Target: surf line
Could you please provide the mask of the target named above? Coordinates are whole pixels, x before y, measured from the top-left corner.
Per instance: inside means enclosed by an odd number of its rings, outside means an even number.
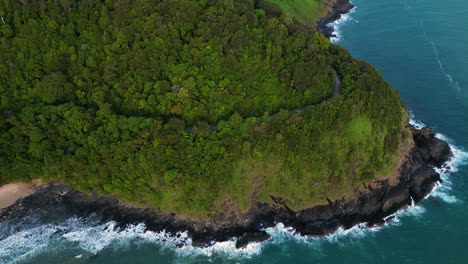
[[[459,92],[461,92],[460,86],[459,85],[457,81],[455,81],[451,75],[445,71],[444,67],[439,57],[439,53],[436,46],[434,42],[428,38],[423,22],[424,21],[420,21],[420,25],[425,38],[431,45],[433,49],[436,61],[437,61],[442,72],[450,82],[455,89]]]
[[[355,6],[346,13],[341,15],[341,17],[335,21],[327,24],[327,26],[329,26],[334,29],[333,30],[331,38],[330,36],[330,41],[334,44],[336,44],[342,41],[343,39],[341,28],[346,22],[351,21],[359,22],[352,17],[351,14],[355,12],[357,7]],[[350,3],[352,4],[351,0]]]

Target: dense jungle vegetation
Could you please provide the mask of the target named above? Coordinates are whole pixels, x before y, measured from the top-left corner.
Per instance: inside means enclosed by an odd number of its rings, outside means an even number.
[[[388,174],[395,165],[400,141],[406,136],[403,124],[406,113],[398,94],[372,66],[352,58],[344,48],[332,44],[319,33],[260,1],[248,0],[196,1],[178,0],[2,0],[0,6],[0,184],[37,178],[62,181],[84,191],[115,195],[126,201],[194,217],[207,217],[224,210],[243,211],[256,201],[271,202],[270,195],[284,197],[292,209],[306,207],[339,197],[353,190],[355,183]],[[343,80],[341,94],[333,96],[334,79],[329,67],[335,68]]]

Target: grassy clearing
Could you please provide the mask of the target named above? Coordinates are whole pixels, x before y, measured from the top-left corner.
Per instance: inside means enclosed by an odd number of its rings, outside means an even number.
[[[366,117],[364,117],[360,116],[351,121],[346,129],[347,136],[354,142],[364,142],[367,138],[371,136],[372,132],[372,124],[370,120]]]
[[[286,14],[297,19],[301,22],[308,25],[312,25],[316,23],[320,18],[326,14],[326,8],[323,7],[324,3],[324,0],[269,0],[267,1],[279,6]]]

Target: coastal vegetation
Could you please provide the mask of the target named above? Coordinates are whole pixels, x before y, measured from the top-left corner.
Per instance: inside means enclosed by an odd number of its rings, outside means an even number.
[[[261,1],[247,0],[235,1],[143,0],[99,1],[5,0],[0,3],[0,14],[4,22],[0,26],[0,184],[41,178],[45,181],[59,180],[84,191],[116,196],[125,201],[193,217],[209,217],[228,210],[242,212],[258,201],[271,202],[271,195],[283,198],[291,209],[299,209],[339,198],[353,190],[359,182],[389,174],[396,165],[400,142],[408,135],[403,126],[407,114],[397,93],[372,66],[352,58],[344,48],[332,44],[324,36],[276,9],[265,8]],[[342,85],[340,94],[334,95],[334,77],[330,66],[339,73]]]
[[[283,12],[292,17],[298,19],[302,23],[308,25],[314,25],[322,16],[326,15],[327,9],[324,5],[325,0],[304,0],[300,1],[296,0],[268,0],[264,3],[271,3],[279,7]]]

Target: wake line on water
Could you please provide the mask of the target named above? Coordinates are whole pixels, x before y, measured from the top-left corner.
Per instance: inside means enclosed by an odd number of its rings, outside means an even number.
[[[453,88],[454,88],[459,92],[461,92],[461,89],[457,81],[453,79],[453,78],[450,74],[446,72],[442,63],[439,57],[439,53],[437,48],[434,42],[428,38],[424,25],[422,21],[420,21],[420,25],[423,32],[425,38],[431,45],[433,49],[436,61],[437,61],[442,73],[443,73],[450,82]]]
[[[0,263],[20,263],[29,262],[41,254],[54,254],[61,257],[61,250],[77,252],[69,258],[86,259],[98,256],[105,250],[114,250],[118,251],[133,249],[135,245],[148,244],[155,245],[163,252],[168,251],[176,255],[179,263],[194,257],[205,257],[209,261],[213,258],[219,257],[231,259],[240,259],[251,258],[260,254],[265,247],[282,245],[290,242],[318,249],[325,243],[331,243],[342,245],[355,242],[357,238],[366,237],[385,228],[401,225],[401,219],[407,217],[421,217],[427,210],[421,205],[412,205],[387,217],[388,221],[383,226],[375,227],[370,227],[363,223],[346,230],[341,228],[332,234],[321,238],[303,236],[296,234],[294,229],[278,222],[276,226],[264,229],[271,237],[269,241],[262,243],[253,243],[242,249],[236,249],[236,238],[223,242],[213,242],[211,246],[203,248],[194,247],[186,231],[173,234],[164,231],[160,232],[147,231],[145,224],[130,225],[121,230],[113,220],[101,225],[93,215],[87,218],[72,217],[59,224],[45,224],[33,226],[29,226],[22,224],[12,225],[4,224],[0,225]],[[442,134],[437,133],[436,137],[445,140],[449,143],[455,156],[438,169],[444,184],[437,184],[428,196],[440,199],[447,203],[456,203],[463,202],[450,194],[452,190],[452,183],[449,175],[457,171],[459,166],[466,164],[468,159],[468,152],[454,145],[452,141]],[[425,127],[424,123],[415,120],[413,114],[410,113],[410,124],[419,129]],[[18,227],[21,231],[15,231]]]

